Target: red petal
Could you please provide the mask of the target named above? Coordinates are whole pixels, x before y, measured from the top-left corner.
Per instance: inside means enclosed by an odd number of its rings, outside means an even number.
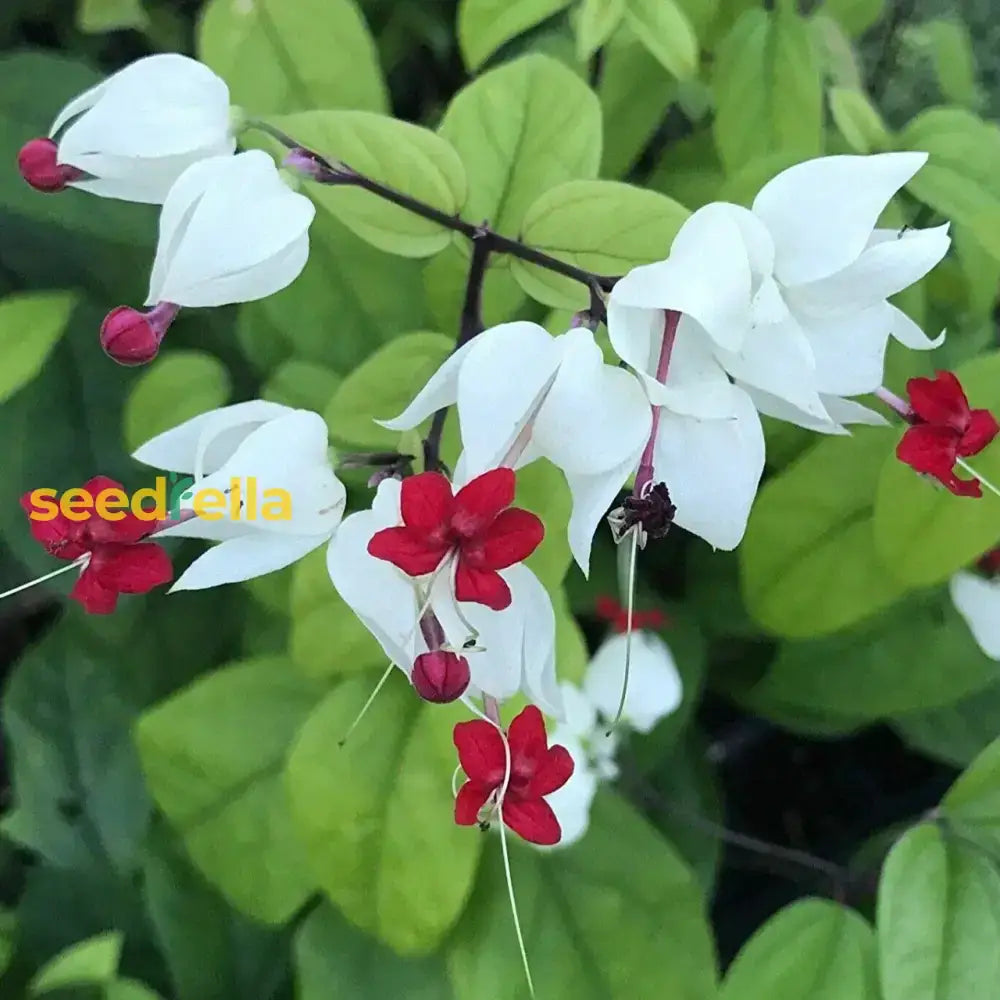
[[[478,822],[478,815],[480,810],[494,791],[494,787],[484,785],[468,780],[459,790],[455,803],[455,821],[457,825],[470,826]]]
[[[548,749],[530,784],[526,793],[527,798],[544,796],[556,791],[568,782],[574,770],[574,761],[568,750],[559,744]]]
[[[907,391],[911,405],[918,416],[929,423],[962,432],[968,424],[970,411],[967,399],[959,381],[950,371],[937,372],[934,379],[924,378],[912,378],[907,381]]]
[[[508,730],[508,741],[510,745],[512,757],[531,760],[540,764],[547,753],[547,737],[542,713],[535,705],[528,705],[513,719]]]
[[[510,508],[500,513],[469,553],[470,559],[474,558],[474,565],[484,569],[500,570],[522,561],[532,554],[544,538],[544,524],[534,513],[520,508]]]
[[[452,516],[452,529],[462,537],[469,538],[478,534],[491,524],[500,512],[513,502],[516,485],[516,478],[513,469],[505,467],[489,471],[472,480],[455,495]]]
[[[160,545],[151,542],[133,545],[107,544],[95,549],[88,571],[96,576],[103,587],[122,593],[137,594],[145,593],[157,586],[170,582],[173,577],[172,567],[169,557]]]
[[[990,411],[982,409],[972,411],[968,426],[959,443],[958,453],[962,456],[971,456],[978,453],[991,443],[1000,431],[1000,425]]]
[[[147,537],[156,526],[155,521],[143,521],[130,512],[122,510],[124,516],[119,520],[108,520],[95,516],[88,523],[89,538],[96,544],[116,543],[127,544],[133,544]]]
[[[506,756],[501,736],[496,727],[487,721],[479,719],[455,724],[453,732],[453,739],[462,769],[468,778],[477,783],[493,789],[499,787],[503,780],[505,772]]]
[[[502,814],[505,824],[526,841],[539,845],[550,846],[558,843],[561,838],[561,828],[555,814],[550,806],[542,799],[519,800],[509,798],[503,802]]]
[[[903,462],[918,471],[936,476],[949,475],[957,456],[958,437],[955,433],[943,427],[928,425],[917,425],[907,429],[897,446],[896,455]]]
[[[83,522],[72,522],[59,513],[47,520],[38,520],[30,518],[32,512],[43,512],[43,508],[33,505],[30,492],[20,497],[20,504],[29,517],[29,529],[33,538],[51,554],[61,559],[74,560],[89,550],[83,542]]]
[[[952,494],[962,497],[969,497],[978,498],[982,496],[982,490],[981,485],[978,479],[962,479],[953,473],[938,478]]]
[[[393,527],[377,531],[368,544],[367,551],[373,557],[387,561],[396,566],[409,576],[420,576],[431,573],[438,567],[449,551],[449,546],[429,546],[423,537],[415,535],[406,527]]]
[[[71,599],[79,601],[88,613],[97,614],[110,614],[116,609],[118,595],[118,591],[107,587],[102,584],[97,574],[89,565],[77,580],[69,595]]]
[[[423,534],[438,533],[443,540],[447,535],[453,500],[451,486],[446,477],[437,472],[425,472],[404,479],[401,488],[401,513],[404,524],[415,533]]]
[[[482,604],[494,610],[503,610],[511,604],[511,593],[509,587],[500,575],[492,570],[482,570],[470,567],[465,559],[460,556],[455,578],[455,596],[458,601]]]
[[[122,484],[106,476],[98,475],[84,483],[82,489],[89,493],[92,498],[96,498],[99,493],[114,489],[125,491]]]

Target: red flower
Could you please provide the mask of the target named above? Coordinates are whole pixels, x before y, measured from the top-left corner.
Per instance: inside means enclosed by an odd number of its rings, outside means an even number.
[[[512,468],[496,468],[472,480],[454,496],[448,479],[438,472],[427,472],[403,479],[401,491],[402,525],[377,531],[368,545],[368,554],[391,563],[413,578],[433,573],[450,554],[457,554],[455,595],[458,601],[479,603],[500,611],[512,603],[509,587],[497,571],[524,560],[539,546],[545,533],[539,517],[526,510],[512,507],[516,482]]]
[[[981,483],[976,479],[961,479],[952,471],[957,459],[977,454],[991,442],[1000,431],[1000,426],[990,411],[983,409],[970,410],[967,398],[957,378],[951,372],[937,372],[935,379],[913,378],[906,383],[913,414],[913,424],[904,434],[896,450],[897,458],[917,471],[935,477],[955,495],[981,497]]]
[[[597,616],[608,622],[614,631],[620,633],[626,632],[628,628],[628,613],[627,608],[621,606],[615,598],[607,595],[597,597],[595,604],[595,609]],[[641,611],[633,608],[632,621],[632,626],[634,630],[645,628],[658,629],[664,627],[667,623],[666,615],[658,609],[652,609],[648,611]]]
[[[561,839],[561,829],[555,814],[543,797],[564,786],[574,772],[573,760],[567,749],[559,744],[548,748],[542,713],[534,706],[527,706],[512,722],[507,733],[511,762],[510,780],[502,804],[502,817],[505,824],[527,841],[542,845],[554,845]],[[455,820],[458,825],[475,825],[479,820],[480,811],[503,784],[506,760],[502,738],[497,728],[484,719],[456,724],[453,737],[462,768],[468,779],[459,791],[455,804]]]
[[[86,519],[79,521],[68,518],[61,512],[46,520],[28,519],[32,535],[52,556],[71,561],[90,555],[69,596],[79,601],[89,613],[104,614],[114,612],[120,593],[144,593],[172,579],[172,568],[169,558],[159,544],[142,541],[156,525],[150,521],[145,521],[126,510],[121,520],[106,520],[97,516],[91,508]],[[122,485],[102,475],[88,481],[82,489],[93,498],[105,490],[122,490]],[[34,504],[30,492],[20,499],[21,506],[27,513],[42,512],[43,508]]]

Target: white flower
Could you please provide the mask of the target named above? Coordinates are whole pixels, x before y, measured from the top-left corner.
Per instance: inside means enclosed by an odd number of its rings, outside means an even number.
[[[749,394],[759,411],[821,432],[844,433],[843,423],[882,423],[880,416],[846,397],[866,394],[882,383],[885,347],[890,336],[913,349],[931,349],[944,337],[932,341],[887,298],[920,279],[942,259],[950,244],[947,225],[927,230],[877,230],[877,220],[894,195],[928,159],[925,153],[889,153],[870,156],[829,156],[806,161],[779,174],[758,193],[751,210],[727,203],[712,203],[695,212],[678,232],[667,260],[637,268],[616,285],[609,300],[609,330],[616,352],[637,370],[649,372],[646,342],[665,309],[684,314],[677,341],[701,337],[709,347],[706,362],[727,372]]]
[[[962,571],[952,576],[949,587],[951,599],[959,613],[967,624],[975,640],[986,656],[993,660],[1000,661],[1000,578],[988,579],[967,571]]]
[[[233,153],[236,145],[230,126],[230,98],[226,83],[203,64],[182,55],[169,53],[149,56],[138,60],[71,101],[56,117],[49,134],[58,143],[57,163],[70,165],[90,176],[71,182],[73,186],[101,196],[151,204],[162,204],[176,179],[192,164],[209,157]]]
[[[315,206],[306,196],[293,192],[284,182],[272,158],[258,149],[232,156],[214,157],[194,164],[179,177],[163,204],[159,227],[159,238],[146,305],[167,302],[180,306],[207,307],[253,301],[273,294],[289,285],[304,268],[309,255],[309,227],[315,215]]]
[[[346,502],[346,490],[329,465],[327,424],[317,414],[257,399],[207,412],[151,439],[134,453],[136,460],[166,471],[192,475],[195,481],[179,504],[182,512],[194,511],[207,490],[220,490],[228,502],[203,511],[223,515],[214,520],[201,514],[157,534],[220,541],[191,564],[171,590],[199,589],[246,580],[286,567],[328,541],[339,525]],[[232,481],[239,481],[240,503],[233,503]]]
[[[511,592],[511,604],[499,612],[476,602],[456,602],[448,574],[440,571],[424,582],[409,576],[389,562],[370,555],[367,547],[376,532],[401,524],[401,482],[391,479],[380,483],[371,509],[352,514],[344,520],[329,546],[327,565],[335,589],[379,642],[389,659],[409,677],[417,656],[434,648],[419,625],[422,611],[432,613],[443,631],[447,646],[467,658],[471,673],[470,695],[485,694],[502,701],[521,691],[547,714],[560,718],[563,710],[555,673],[555,615],[546,590],[530,570],[518,563],[498,572]],[[465,648],[472,627],[477,637],[474,648]],[[425,585],[430,584],[429,601],[425,593]]]
[[[555,338],[539,325],[529,322],[510,322],[484,331],[448,358],[400,416],[380,423],[396,431],[416,427],[436,410],[456,403],[463,446],[460,477],[467,478],[499,465],[520,466],[543,456],[561,468],[575,499],[569,527],[570,546],[578,563],[586,573],[596,525],[635,466],[651,430],[651,410],[638,381],[630,373],[606,364],[591,332],[580,327]]]

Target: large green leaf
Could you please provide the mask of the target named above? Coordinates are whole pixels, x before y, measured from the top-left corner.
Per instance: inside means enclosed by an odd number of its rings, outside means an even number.
[[[102,33],[108,31],[127,29],[143,30],[149,23],[149,18],[143,7],[141,0],[80,0],[76,18],[76,24],[80,31],[87,33]]]
[[[835,124],[853,152],[861,154],[877,153],[888,149],[891,143],[891,138],[879,112],[862,91],[844,87],[832,87],[829,92],[830,109]]]
[[[529,207],[522,223],[522,240],[584,270],[606,275],[621,275],[636,266],[665,258],[673,238],[689,214],[682,205],[662,194],[630,185],[606,180],[579,180],[567,182],[549,190]],[[511,265],[514,276],[529,295],[547,305],[558,308],[583,309],[589,301],[589,290],[581,283],[515,259]]]
[[[55,344],[63,334],[77,300],[74,294],[67,292],[31,292],[12,295],[0,300],[0,355],[5,360],[0,371],[0,404],[36,377]]]
[[[457,30],[459,46],[466,64],[470,70],[476,70],[502,45],[570,5],[573,0],[459,0]]]
[[[125,445],[131,452],[156,435],[206,411],[222,406],[230,397],[230,378],[224,365],[214,356],[202,351],[175,351],[167,354],[146,370],[133,384],[125,406],[124,421]]]
[[[913,586],[928,586],[945,581],[956,571],[972,562],[995,544],[1000,535],[1000,499],[986,490],[981,500],[954,496],[938,484],[927,481],[890,454],[885,458],[874,503],[874,540],[879,559],[897,579]],[[1000,413],[1000,351],[995,351],[959,366],[956,371],[972,407],[985,407]],[[983,452],[968,460],[975,469],[994,483],[1000,482],[1000,443],[995,442]],[[969,474],[956,470],[966,479]]]
[[[423,954],[435,949],[457,919],[471,891],[482,841],[476,831],[455,826],[450,779],[457,762],[451,736],[453,724],[468,713],[422,702],[396,671],[364,718],[342,746],[345,734],[378,680],[378,673],[349,679],[330,693],[305,724],[288,760],[287,781],[294,821],[320,885],[350,921],[402,954]]]
[[[583,1000],[633,1000],[638,997],[675,997],[687,1000],[709,1000],[716,997],[715,957],[701,893],[694,876],[662,837],[612,792],[601,791],[593,804],[590,827],[584,840],[568,849],[544,853],[511,843],[511,868],[537,996],[577,997]],[[498,844],[494,838],[472,901],[449,946],[447,960],[457,1000],[482,997],[482,983],[490,983],[491,1000],[521,1000],[526,993],[510,915]]]
[[[879,560],[874,550],[872,502],[877,477],[896,439],[892,429],[865,427],[851,436],[823,439],[760,489],[740,551],[741,584],[748,610],[758,622],[779,635],[800,638],[831,633],[871,615],[892,603],[906,590]]]
[[[244,107],[252,116],[318,108],[351,108],[383,112],[388,104],[374,41],[354,0],[254,0],[248,4],[236,0],[211,0],[201,18],[198,40],[199,57],[228,81],[233,102]]]
[[[449,216],[457,214],[466,202],[466,176],[459,155],[444,138],[419,126],[384,115],[363,111],[317,111],[300,112],[275,119],[276,124],[303,146],[317,151],[332,161],[344,163],[356,171]],[[450,229],[352,185],[310,185],[306,188],[321,207],[331,213],[355,233],[379,249],[408,257],[429,257],[447,246],[451,238]]]
[[[832,17],[853,37],[861,34],[879,20],[885,6],[885,0],[823,0],[821,8],[823,13]]]
[[[515,236],[530,205],[547,190],[567,180],[596,177],[601,157],[601,114],[597,97],[576,74],[552,58],[535,54],[517,59],[477,78],[454,97],[438,130],[455,147],[465,165],[469,181],[469,195],[463,215],[476,223],[487,219],[494,228],[507,235]]]
[[[86,986],[106,986],[117,973],[124,935],[116,930],[79,943],[59,954],[36,974],[29,987],[30,995],[36,996],[62,989]]]
[[[720,993],[721,1000],[879,1000],[875,942],[871,926],[855,912],[829,900],[805,899],[787,906],[760,927],[739,953],[728,971]]]
[[[963,109],[942,107],[924,110],[910,122],[899,136],[899,148],[929,153],[930,160],[906,185],[910,193],[952,221],[968,226],[987,251],[1000,260],[1000,128]]]
[[[945,592],[924,592],[909,599],[867,625],[839,635],[803,642],[784,643],[764,677],[751,687],[743,699],[753,709],[773,715],[772,708],[870,719],[942,706],[987,686],[995,677],[996,665],[981,652]],[[833,578],[832,587],[850,586]]]
[[[408,1000],[450,1000],[452,994],[440,957],[416,959],[400,957],[370,937],[356,930],[328,904],[323,904],[311,914],[296,935],[294,947],[298,998],[302,1000],[328,1000],[331,996],[383,998],[404,997]]]
[[[595,52],[607,43],[618,27],[624,15],[627,0],[582,0],[576,11],[575,30],[577,49],[577,57],[582,61],[589,59]]]
[[[626,0],[625,15],[626,22],[647,49],[662,66],[675,77],[683,79],[694,75],[697,69],[699,53],[698,40],[682,5],[671,0]]]
[[[280,364],[271,374],[262,392],[262,398],[288,406],[322,412],[328,404],[341,380],[338,374],[326,366],[310,362],[291,359]]]
[[[955,783],[942,801],[942,810],[946,816],[977,842],[981,843],[996,855],[1000,855],[1000,740],[994,740],[977,757]]]
[[[713,86],[716,102],[714,137],[727,172],[732,172],[753,159],[770,153],[787,152],[804,159],[822,152],[823,130],[822,82],[814,40],[805,19],[789,4],[779,4],[775,11],[752,9],[743,14],[717,49],[713,73]]]
[[[203,874],[239,909],[265,922],[283,922],[303,903],[315,886],[305,864],[303,851],[292,824],[281,775],[292,738],[321,697],[322,690],[301,676],[285,658],[276,657],[238,663],[219,669],[143,715],[137,724],[136,737],[149,789],[159,807],[182,836],[187,850]]]
[[[878,892],[877,925],[881,983],[883,1000],[958,1000],[995,996],[1000,976],[1000,875],[983,855],[967,845],[950,841],[938,827],[924,823],[907,832],[892,848],[883,868]]]

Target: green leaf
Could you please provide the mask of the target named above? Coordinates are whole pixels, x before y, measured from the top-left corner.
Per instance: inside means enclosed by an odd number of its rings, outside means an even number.
[[[466,65],[470,70],[476,70],[498,49],[507,42],[567,7],[573,0],[459,0],[457,30],[459,46]]]
[[[988,745],[957,780],[942,801],[941,806],[944,815],[958,826],[968,836],[996,855],[1000,852],[1000,738]]]
[[[526,562],[550,592],[556,592],[572,562],[566,530],[572,507],[572,496],[561,471],[547,460],[534,461],[527,467],[518,471],[515,505],[528,509],[539,516],[546,528],[543,541]]]
[[[886,458],[879,479],[874,508],[874,540],[879,558],[898,580],[912,586],[930,586],[945,581],[956,571],[968,565],[993,546],[1000,535],[1000,501],[984,489],[984,498],[978,501],[956,496],[927,481],[890,454]],[[1000,413],[1000,352],[995,351],[957,367],[956,372],[973,408],[985,407]],[[995,442],[984,451],[968,460],[976,470],[993,482],[1000,482],[1000,444]]]
[[[30,993],[36,996],[59,989],[89,985],[105,985],[116,976],[120,960],[124,935],[117,931],[100,935],[66,949],[43,967],[32,980],[29,986]]]
[[[0,355],[4,360],[0,378],[0,402],[4,401],[36,377],[56,343],[63,334],[78,298],[71,292],[26,292],[0,299]]]
[[[456,763],[451,727],[468,713],[422,702],[396,671],[344,745],[343,737],[377,682],[377,674],[349,679],[331,692],[305,724],[288,760],[287,779],[293,818],[321,887],[353,924],[405,955],[424,954],[436,949],[459,916],[471,890],[483,840],[476,831],[458,827],[453,820],[454,805],[449,780]]]
[[[16,914],[0,908],[0,978],[7,971],[14,957],[18,942],[18,922]]]
[[[672,0],[626,0],[625,20],[647,49],[668,72],[678,79],[685,79],[694,75],[698,69],[699,54],[698,39],[682,7]]]
[[[822,75],[829,84],[860,92],[864,90],[864,78],[855,47],[842,26],[831,17],[819,13],[810,16],[808,24],[815,41]]]
[[[161,996],[138,980],[124,978],[113,981],[106,986],[103,1000],[162,1000]]]
[[[807,23],[790,4],[782,4],[773,12],[753,8],[743,14],[717,49],[712,82],[716,100],[714,134],[720,158],[729,173],[756,157],[786,151],[803,159],[821,154],[823,143],[822,82],[814,40]]]
[[[291,599],[291,628],[290,655],[296,666],[305,676],[318,680],[333,678],[345,674],[371,670],[384,664],[385,658],[376,640],[331,585],[326,563],[326,551],[323,547],[300,561],[294,566]]]
[[[601,118],[598,98],[576,74],[552,58],[535,54],[515,60],[478,77],[455,95],[440,125],[439,133],[455,147],[465,165],[469,181],[469,196],[463,213],[468,219],[487,220],[502,234],[516,235],[527,209],[542,193],[567,180],[596,177],[601,156]]]
[[[904,38],[906,42],[919,51],[923,51],[930,57],[940,90],[947,102],[973,109],[982,103],[982,95],[978,87],[976,63],[969,27],[962,21],[956,18],[937,18],[906,27]]]
[[[296,935],[294,946],[298,1000],[327,1000],[331,997],[405,998],[409,1000],[450,1000],[452,995],[441,959],[437,957],[419,959],[403,958],[355,929],[328,904],[324,904],[311,914]]]
[[[322,691],[297,673],[286,659],[277,657],[241,662],[218,669],[142,716],[137,724],[136,737],[149,789],[158,806],[181,835],[193,861],[207,878],[240,910],[265,922],[282,923],[305,901],[315,885],[306,868],[302,849],[293,828],[281,776],[287,750],[295,734],[319,699]]]
[[[718,1000],[879,1000],[875,941],[871,926],[854,911],[828,900],[804,899],[785,907],[760,927],[743,947],[729,968]]]
[[[172,352],[159,359],[136,380],[125,404],[124,421],[125,446],[133,452],[145,441],[195,416],[224,405],[231,396],[231,384],[226,367],[215,357],[202,351],[187,350]]]
[[[392,419],[400,414],[452,351],[455,342],[441,334],[426,332],[416,332],[397,338],[377,351],[342,381],[327,408],[325,415],[334,438],[371,449],[392,449],[399,443],[399,433],[378,426],[374,421]]]
[[[256,116],[317,108],[349,108],[381,112],[388,108],[388,99],[374,41],[354,0],[254,0],[211,0],[202,14],[198,36],[198,57],[228,81],[232,101]]]
[[[716,997],[715,957],[701,893],[693,875],[667,842],[628,805],[611,792],[602,790],[594,801],[587,837],[571,848],[544,853],[513,842],[511,864],[535,987],[538,997],[582,997],[609,1000],[661,997],[712,1000]],[[470,906],[450,943],[446,957],[457,1000],[482,998],[482,983],[490,983],[490,1000],[521,1000],[526,993],[515,942],[497,843],[493,840]]]
[[[954,222],[968,226],[985,249],[1000,260],[1000,129],[965,110],[953,108],[932,108],[919,114],[908,124],[899,137],[899,148],[930,153],[930,159],[907,184],[908,192]]]
[[[303,111],[275,119],[275,124],[302,145],[318,151],[332,161],[345,163],[354,170],[450,216],[458,214],[466,200],[466,176],[460,157],[447,141],[435,133],[402,120],[365,111]],[[451,229],[351,185],[311,185],[306,189],[318,204],[374,247],[406,257],[427,257],[441,251],[452,239]]]
[[[963,844],[946,842],[943,832],[932,824],[922,824],[908,831],[892,848],[882,870],[878,893],[877,924],[881,985],[884,1000],[946,1000],[993,996],[1000,976],[1000,875],[984,856]]]
[[[890,429],[864,427],[851,436],[824,439],[763,486],[757,498],[740,551],[741,584],[748,611],[762,625],[779,635],[801,638],[833,632],[876,613],[895,601],[906,589],[877,558],[873,542],[872,495],[880,470],[895,444],[896,434]]]
[[[292,359],[281,364],[274,370],[263,389],[262,398],[289,406],[321,412],[325,409],[341,381],[339,374],[324,366],[306,361],[299,361]]]
[[[81,0],[76,16],[76,25],[80,31],[89,34],[94,34],[123,29],[133,29],[142,30],[148,26],[149,18],[140,0]]]
[[[625,12],[627,0],[583,0],[576,12],[575,29],[578,60],[583,61],[588,59],[599,49],[606,44],[621,22]]]
[[[689,213],[682,205],[659,193],[619,182],[599,180],[578,180],[565,183],[549,190],[529,207],[522,224],[522,238],[528,244],[585,270],[604,275],[624,274],[635,266],[665,258],[674,237]],[[582,283],[518,260],[512,260],[512,273],[527,293],[544,304],[555,308],[584,309],[589,301],[589,292]]]
[[[850,36],[855,37],[860,35],[877,22],[882,15],[886,0],[823,0],[820,9],[823,13],[832,17],[839,23]]]
[[[833,87],[828,91],[831,113],[837,127],[852,150],[857,153],[864,154],[884,151],[890,147],[891,137],[878,111],[871,103],[863,92],[843,87]]]
[[[782,710],[869,719],[943,706],[990,684],[995,678],[996,665],[981,652],[945,592],[933,591],[915,595],[864,627],[831,637],[804,642],[785,643],[763,678],[753,685],[742,701],[753,709],[773,716]],[[852,583],[833,576],[832,590]]]

